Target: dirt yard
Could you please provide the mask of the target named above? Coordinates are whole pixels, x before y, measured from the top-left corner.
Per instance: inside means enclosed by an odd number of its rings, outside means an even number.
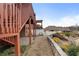
[[[27,56],[52,56],[53,54],[52,48],[51,47],[48,42],[46,37],[44,36],[39,36],[41,37],[36,37],[35,41],[34,42],[31,46],[29,50],[28,51]]]

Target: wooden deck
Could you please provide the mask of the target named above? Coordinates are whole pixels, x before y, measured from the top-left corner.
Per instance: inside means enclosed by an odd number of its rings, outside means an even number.
[[[28,33],[29,39],[29,43],[31,46],[31,41],[32,31],[30,30],[33,30],[33,34],[35,34],[34,31],[35,33],[35,29],[36,21],[35,14],[33,10],[32,5],[31,3],[0,3],[0,40],[6,41],[7,42],[13,45],[15,45],[16,56],[17,55],[21,55],[20,52],[20,35],[21,33],[20,32],[22,31],[23,27],[27,26],[28,23],[29,27],[28,29],[29,33],[28,31],[29,35]],[[31,24],[33,24],[34,27],[32,28]],[[27,30],[25,27],[25,31]],[[25,34],[27,32],[23,33]]]

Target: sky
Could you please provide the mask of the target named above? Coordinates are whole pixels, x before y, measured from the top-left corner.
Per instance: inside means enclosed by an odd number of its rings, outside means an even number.
[[[39,20],[43,20],[43,26],[44,28],[48,26],[59,26],[66,27],[70,26],[79,25],[79,3],[33,3],[32,6],[33,4],[33,8],[36,15],[36,19]]]

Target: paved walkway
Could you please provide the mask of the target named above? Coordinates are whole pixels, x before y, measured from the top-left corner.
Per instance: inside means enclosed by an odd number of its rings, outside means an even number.
[[[28,51],[27,55],[30,56],[52,56],[53,54],[51,47],[48,42],[46,37],[44,36],[39,36],[41,37],[37,37],[34,42],[31,46],[31,47]]]

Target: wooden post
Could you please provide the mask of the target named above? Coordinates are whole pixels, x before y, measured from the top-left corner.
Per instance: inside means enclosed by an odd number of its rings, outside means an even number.
[[[36,38],[36,21],[34,24],[34,32]]]
[[[36,31],[35,24],[33,24],[33,40],[34,40],[36,35]]]
[[[33,25],[33,41],[35,39],[34,36],[34,29],[35,31],[34,27],[34,23]]]
[[[31,45],[31,17],[29,20],[29,45]]]
[[[15,48],[16,56],[20,56],[21,55],[20,48],[20,36],[19,33],[16,37],[15,42]]]

